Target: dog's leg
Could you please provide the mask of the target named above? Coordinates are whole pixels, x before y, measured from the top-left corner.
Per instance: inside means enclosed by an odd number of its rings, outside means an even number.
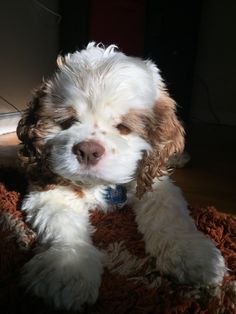
[[[53,304],[58,308],[78,310],[83,303],[94,303],[97,298],[101,280],[102,268],[102,255],[92,244],[90,237],[93,229],[89,222],[89,213],[82,196],[78,196],[71,190],[62,187],[58,187],[53,190],[41,192],[31,192],[26,198],[23,203],[22,209],[26,212],[28,221],[36,232],[38,236],[38,245],[35,256],[23,267],[22,283],[34,294]]]
[[[186,202],[183,197],[180,190],[167,178],[163,178],[163,180],[156,183],[153,192],[149,192],[140,200],[135,202],[134,207],[139,230],[143,233],[147,252],[156,258],[157,268],[163,273],[173,275],[181,282],[187,282],[203,284],[220,284],[226,271],[224,260],[220,252],[214,245],[205,235],[198,231],[189,215]]]

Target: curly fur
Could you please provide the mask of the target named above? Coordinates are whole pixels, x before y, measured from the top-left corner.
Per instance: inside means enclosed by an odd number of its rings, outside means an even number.
[[[50,132],[53,128],[59,126],[63,128],[67,127],[69,119],[73,119],[75,113],[72,107],[56,110],[56,108],[52,108],[51,104],[44,103],[45,96],[50,92],[50,82],[42,84],[39,88],[35,90],[32,99],[28,104],[28,107],[24,113],[22,118],[19,122],[17,129],[17,135],[18,137],[24,145],[19,151],[18,156],[27,176],[31,183],[46,190],[51,184],[66,184],[65,180],[52,172],[48,166],[48,158],[50,153],[49,149],[45,147],[44,139]],[[40,178],[38,175],[40,172]]]
[[[93,230],[89,220],[89,212],[95,208],[105,211],[112,210],[104,197],[107,187],[112,188],[117,184],[124,184],[128,191],[128,202],[133,205],[139,230],[143,235],[147,250],[155,259],[159,272],[174,275],[179,281],[204,284],[220,284],[226,271],[223,258],[211,241],[203,236],[196,228],[188,213],[187,204],[180,191],[168,177],[170,171],[168,161],[171,156],[182,153],[184,145],[184,130],[176,115],[176,105],[167,92],[158,69],[152,61],[129,57],[118,51],[113,44],[107,48],[90,42],[86,49],[58,58],[58,68],[55,74],[41,85],[35,92],[32,99],[17,128],[17,134],[23,145],[19,153],[19,157],[31,183],[29,192],[21,205],[28,222],[38,235],[38,246],[33,257],[23,268],[22,283],[33,293],[60,308],[79,310],[84,303],[95,303],[97,298],[103,269],[103,256],[93,244],[91,238]],[[82,154],[87,153],[79,151],[80,144],[87,142],[101,148],[101,152],[96,162],[91,164],[83,162]]]
[[[159,99],[155,104],[153,110],[153,116],[148,118],[146,123],[147,127],[147,140],[149,141],[153,148],[151,153],[146,153],[140,163],[137,179],[137,196],[140,197],[147,191],[152,189],[153,181],[155,177],[159,178],[168,174],[171,170],[168,166],[168,161],[170,157],[176,154],[181,154],[184,148],[184,130],[175,113],[176,108],[174,100],[170,98],[166,90],[162,91]]]

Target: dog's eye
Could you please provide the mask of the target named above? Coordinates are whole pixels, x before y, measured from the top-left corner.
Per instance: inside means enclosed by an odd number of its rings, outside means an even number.
[[[130,132],[131,134],[131,132],[130,128],[125,125],[121,123],[119,124],[115,127],[119,130],[120,134],[124,135],[128,135]]]
[[[61,128],[64,130],[69,129],[75,122],[79,122],[79,120],[73,117],[72,117],[70,118],[69,118],[61,122],[60,123]]]

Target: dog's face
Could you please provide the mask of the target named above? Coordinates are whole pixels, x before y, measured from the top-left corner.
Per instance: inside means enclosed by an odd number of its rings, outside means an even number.
[[[157,68],[152,62],[126,56],[111,46],[106,49],[102,47],[96,46],[92,43],[84,50],[58,58],[58,70],[52,79],[44,83],[42,87],[36,93],[25,115],[18,125],[18,136],[25,145],[21,155],[23,160],[27,160],[26,165],[34,167],[34,171],[47,168],[55,175],[77,183],[101,183],[110,184],[125,183],[134,179],[138,179],[141,194],[151,185],[154,177],[163,175],[167,171],[166,166],[169,156],[182,150],[183,146],[183,130],[175,115],[175,103],[167,94]]]

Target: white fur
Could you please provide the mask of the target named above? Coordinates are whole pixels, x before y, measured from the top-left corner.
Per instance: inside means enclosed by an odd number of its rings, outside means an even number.
[[[77,195],[71,186],[60,187],[44,192],[33,191],[25,198],[22,208],[26,214],[29,222],[38,235],[38,247],[35,255],[23,268],[23,283],[35,294],[52,303],[57,307],[78,310],[85,302],[94,303],[98,295],[102,271],[102,255],[93,245],[91,239],[92,228],[89,221],[89,210],[97,207],[106,211],[108,207],[103,198],[104,189],[117,183],[127,184],[130,201],[133,205],[139,230],[143,233],[147,252],[155,257],[157,267],[161,272],[171,274],[181,281],[208,284],[220,284],[226,270],[223,258],[212,242],[196,229],[189,215],[186,202],[183,198],[179,189],[167,178],[163,178],[154,184],[153,191],[148,193],[140,200],[134,197],[136,169],[144,151],[152,150],[150,146],[143,138],[133,132],[127,135],[121,135],[115,126],[121,122],[121,116],[132,110],[149,110],[160,95],[160,88],[164,86],[157,67],[150,61],[143,61],[137,58],[128,57],[111,46],[106,49],[91,42],[85,50],[66,55],[65,64],[59,63],[60,69],[48,84],[48,93],[44,101],[54,105],[55,110],[59,112],[61,107],[72,106],[77,111],[79,121],[65,131],[58,127],[52,128],[45,139],[45,144],[51,149],[50,168],[55,173],[75,184],[83,185],[83,198]],[[98,164],[88,168],[80,164],[72,151],[72,146],[86,140],[98,141],[106,150]]]
[[[36,295],[43,298],[48,302],[52,302],[58,308],[75,309],[79,309],[81,304],[86,302],[93,303],[97,299],[99,286],[100,286],[102,270],[102,254],[92,244],[90,237],[93,229],[89,221],[89,210],[96,204],[104,203],[101,195],[101,189],[94,190],[94,194],[90,189],[84,200],[78,197],[73,189],[62,187],[58,187],[53,190],[45,192],[31,192],[24,201],[21,209],[26,212],[28,221],[37,232],[40,245],[34,257],[24,266],[23,271],[22,282],[28,289],[33,291]]]
[[[142,201],[134,201],[134,208],[136,215],[136,221],[141,232],[143,233],[147,252],[156,257],[157,268],[163,273],[173,275],[181,282],[187,282],[203,284],[220,284],[226,270],[223,257],[220,252],[209,239],[197,230],[190,216],[187,208],[187,204],[181,193],[181,190],[173,184],[169,178],[165,177],[162,180],[155,183],[153,192],[149,192],[143,197]]]

